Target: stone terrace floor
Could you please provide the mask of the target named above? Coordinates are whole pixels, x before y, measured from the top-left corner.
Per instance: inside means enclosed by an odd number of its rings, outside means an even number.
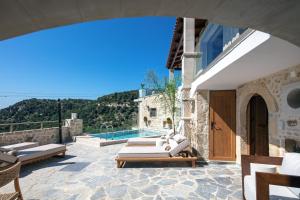
[[[82,144],[72,143],[68,145],[67,154],[65,158],[55,158],[25,166],[21,169],[21,176],[20,183],[24,198],[33,200],[38,199],[61,200],[93,199],[97,200],[102,199],[162,199],[170,200],[175,199],[242,199],[241,184],[240,166],[233,164],[214,164],[204,165],[198,164],[198,168],[191,168],[189,164],[184,165],[156,163],[157,164],[143,163],[130,163],[121,169],[116,168],[116,164],[114,160],[115,155],[123,145],[114,145],[98,148]],[[12,184],[4,188],[0,189],[0,192],[12,190]]]

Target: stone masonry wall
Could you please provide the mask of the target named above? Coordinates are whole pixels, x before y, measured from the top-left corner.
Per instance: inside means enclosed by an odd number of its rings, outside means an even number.
[[[83,120],[81,119],[66,119],[66,121],[65,126],[68,127],[70,134],[70,136],[74,136],[81,135],[83,131]]]
[[[253,95],[257,94],[263,97],[268,107],[269,115],[269,144],[270,156],[279,156],[283,154],[285,147],[285,139],[292,139],[300,141],[300,109],[293,110],[286,105],[286,93],[292,88],[300,88],[300,66],[295,66],[271,75],[245,84],[241,86],[236,90],[237,98],[237,129],[236,148],[237,162],[240,163],[240,154],[248,154],[246,122],[246,112],[249,101]],[[209,152],[209,101],[209,91],[198,91],[194,97],[194,104],[191,108],[191,120],[190,127],[191,131],[187,134],[191,141],[192,146],[203,159],[208,160]],[[289,121],[296,121],[296,125],[290,126]]]
[[[24,142],[38,142],[40,146],[41,145],[52,143],[58,143],[59,141],[59,128],[57,127],[51,127],[53,128],[48,128],[38,129],[19,131],[0,133],[0,146],[8,145],[13,144]],[[62,127],[62,129],[63,141],[66,142],[72,138],[72,136],[74,136],[82,134],[82,120],[80,119],[74,119],[76,120],[71,120],[71,123],[66,126]]]
[[[52,143],[58,143],[59,139],[59,128],[57,127],[52,127],[54,128],[35,129],[31,130],[17,131],[12,132],[0,133],[0,146],[8,145],[13,144],[24,142],[37,142],[41,145]],[[64,136],[63,139],[67,137],[69,132],[67,127],[63,127],[62,131]]]
[[[198,156],[204,160],[208,160],[209,152],[209,143],[208,139],[209,129],[209,91],[205,90],[201,90],[203,91],[197,91],[197,92],[194,98],[195,98],[194,105],[192,106],[191,113],[192,111],[191,120],[191,130],[190,135],[189,137],[191,141],[191,145],[198,155]]]
[[[161,130],[169,128],[167,124],[164,124],[168,118],[172,119],[170,114],[168,114],[160,99],[158,99],[157,95],[150,95],[152,96],[148,96],[138,99],[140,100],[139,105],[139,120],[138,118],[139,129],[143,129],[156,130],[161,131]],[[157,111],[157,115],[154,117],[150,117],[150,109],[155,107]],[[175,120],[177,124],[178,119],[179,118],[175,119]],[[146,117],[147,121],[144,121]]]
[[[269,152],[271,156],[278,156],[283,154],[285,146],[285,139],[291,138],[300,141],[300,109],[293,109],[286,105],[286,93],[294,88],[300,88],[300,66],[295,66],[271,75],[264,78],[253,81],[242,86],[237,89],[237,133],[238,137],[236,141],[240,141],[237,148],[237,155],[248,153],[247,142],[246,112],[247,106],[249,101],[253,95],[257,94],[263,97],[267,105],[269,113]],[[296,122],[296,126],[289,126],[289,120]]]

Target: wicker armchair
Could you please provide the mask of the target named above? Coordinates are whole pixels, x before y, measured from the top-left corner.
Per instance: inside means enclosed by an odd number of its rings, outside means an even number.
[[[3,194],[0,194],[0,200],[13,200],[17,199],[19,200],[23,200],[22,194],[20,189],[19,180],[19,175],[21,164],[22,163],[18,162],[17,163],[1,171],[0,172],[0,187],[2,187],[6,185],[12,181],[14,181],[15,192]]]

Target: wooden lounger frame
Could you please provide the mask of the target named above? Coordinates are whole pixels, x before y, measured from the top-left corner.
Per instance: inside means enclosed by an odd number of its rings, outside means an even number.
[[[269,199],[269,185],[276,185],[300,188],[300,176],[284,175],[285,174],[270,173],[256,172],[256,199],[259,200],[265,200]],[[250,163],[270,164],[273,165],[282,165],[283,158],[281,157],[256,156],[252,155],[242,155],[241,157],[242,173],[242,183],[243,199],[245,200],[244,191],[244,178],[246,175],[250,175],[251,171]]]
[[[128,162],[191,162],[193,168],[197,167],[196,166],[197,157],[193,156],[190,152],[181,152],[184,153],[183,155],[174,157],[148,157],[150,158],[142,157],[139,158],[135,157],[127,157],[119,158],[121,157],[116,157],[117,165],[118,168],[123,168],[127,161]]]
[[[21,161],[21,165],[24,165],[36,162],[50,158],[55,156],[59,156],[64,157],[65,155],[66,149],[59,151],[49,154],[41,156],[36,158],[30,159],[23,161]]]

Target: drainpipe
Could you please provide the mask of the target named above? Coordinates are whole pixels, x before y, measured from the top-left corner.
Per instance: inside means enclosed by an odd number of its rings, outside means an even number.
[[[61,101],[62,100],[58,99],[58,120],[59,134],[59,143],[61,144],[63,143],[62,132],[62,123],[61,108]]]

